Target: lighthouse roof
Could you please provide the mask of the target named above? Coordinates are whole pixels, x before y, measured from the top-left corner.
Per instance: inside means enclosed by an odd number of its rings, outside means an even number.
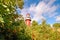
[[[29,15],[30,16],[29,12],[28,14],[27,12],[26,16]]]
[[[30,14],[28,13],[27,12],[25,20],[31,20]]]

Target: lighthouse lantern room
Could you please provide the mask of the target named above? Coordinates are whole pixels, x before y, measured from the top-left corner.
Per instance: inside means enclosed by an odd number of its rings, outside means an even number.
[[[29,13],[27,13],[26,16],[25,22],[27,26],[30,26],[31,24],[31,18]]]

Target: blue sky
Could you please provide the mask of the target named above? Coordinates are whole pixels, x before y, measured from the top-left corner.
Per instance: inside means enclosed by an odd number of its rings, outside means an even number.
[[[42,19],[44,19],[48,22],[46,23],[52,24],[56,22],[59,22],[60,24],[60,0],[24,0],[24,6],[22,7],[25,7],[21,10],[18,10],[18,13],[22,14],[25,18],[26,16],[27,15],[25,14],[30,13],[32,21],[34,20],[38,22],[39,23],[41,23]]]

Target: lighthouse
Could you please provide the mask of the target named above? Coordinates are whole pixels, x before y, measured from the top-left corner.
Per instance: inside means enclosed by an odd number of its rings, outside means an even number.
[[[27,13],[26,16],[25,22],[27,26],[30,26],[31,24],[31,18],[29,13]]]

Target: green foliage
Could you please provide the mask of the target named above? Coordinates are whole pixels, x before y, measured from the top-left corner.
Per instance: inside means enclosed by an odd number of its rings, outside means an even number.
[[[17,10],[15,8],[16,4],[16,0],[0,0],[0,40],[60,40],[60,29],[59,29],[60,27],[60,23],[57,23],[53,24],[53,25],[52,29],[49,23],[48,25],[44,19],[41,24],[39,24],[35,21],[32,22],[32,26],[30,27],[26,26],[26,23],[25,25],[24,19],[22,15],[20,15],[13,13]],[[23,0],[17,0],[18,5],[20,8],[24,8],[22,7],[24,3],[23,4]]]
[[[24,3],[24,1],[22,0],[17,0],[17,2],[19,6],[19,8],[21,8],[22,10]]]
[[[32,26],[35,26],[39,24],[35,21],[33,21],[32,24]]]
[[[24,39],[29,38],[26,36],[29,36],[25,34],[25,30],[26,26],[25,27],[24,19],[22,20],[23,19],[15,21],[16,18],[17,20],[19,16],[22,16],[17,14],[13,13],[17,10],[15,8],[16,4],[16,0],[0,0],[0,40],[26,40]],[[21,8],[23,8],[23,0],[17,0],[18,6]],[[23,18],[24,17],[22,17],[22,18]],[[28,40],[29,39],[27,39],[27,40]]]
[[[54,23],[53,26],[57,28],[60,28],[60,23]]]

